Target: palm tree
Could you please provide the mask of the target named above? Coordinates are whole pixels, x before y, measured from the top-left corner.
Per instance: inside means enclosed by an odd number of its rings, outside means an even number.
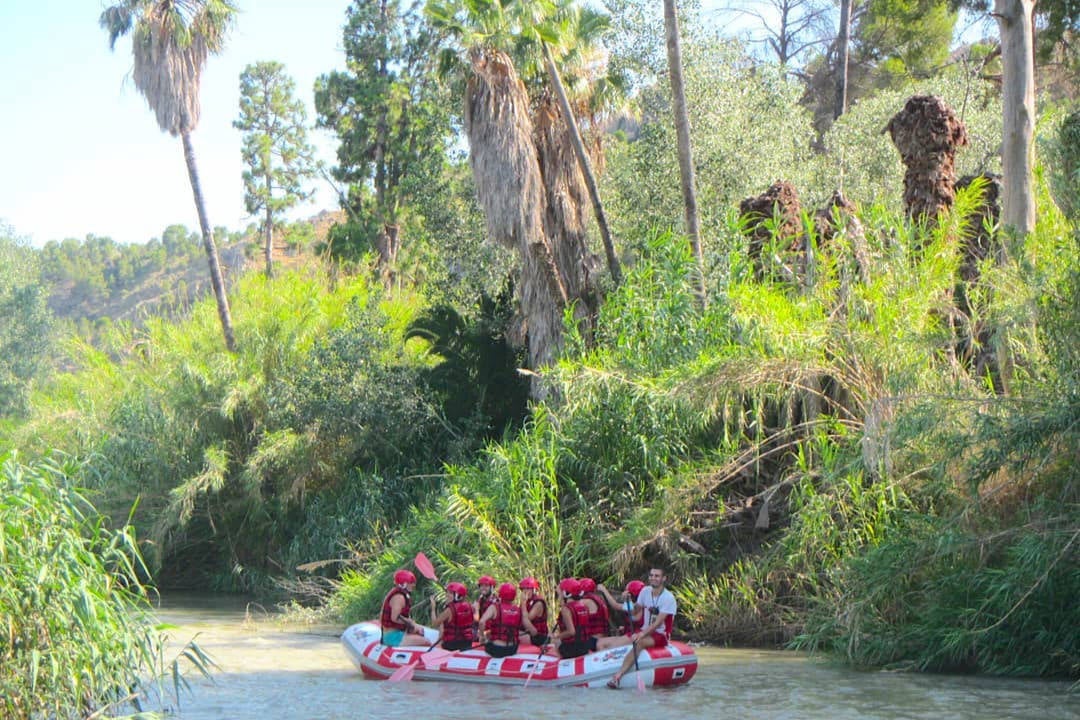
[[[664,11],[667,51],[677,138],[680,173],[684,202],[686,227],[695,259],[698,274],[697,283],[698,302],[704,307],[706,300],[703,257],[700,239],[700,228],[697,204],[695,178],[690,138],[690,129],[682,71],[681,48],[675,0],[664,0]]]
[[[554,251],[542,219],[546,202],[531,118],[529,97],[510,57],[502,48],[512,47],[520,18],[515,14],[520,8],[513,0],[466,0],[459,4],[429,2],[425,11],[437,27],[455,37],[460,48],[444,51],[443,69],[462,64],[466,76],[464,122],[470,148],[470,163],[490,239],[519,252],[522,262],[520,302],[528,336],[528,367],[537,369],[554,358],[561,344],[562,314],[569,297],[556,264]],[[543,386],[534,382],[533,395],[538,398],[544,394]]]
[[[548,42],[542,38],[541,44],[548,73],[562,112],[568,135],[578,162],[580,172],[587,188],[603,243],[610,271],[616,284],[621,283],[621,273],[620,266],[614,251],[614,247],[593,171],[583,144],[582,138]]]
[[[621,272],[598,193],[590,159],[576,117],[586,118],[595,126],[599,116],[625,96],[620,78],[610,73],[599,40],[610,26],[607,16],[564,0],[552,15],[553,22],[544,22],[548,28],[556,27],[557,33],[542,29],[536,32],[540,47],[534,42],[522,49],[536,51],[524,59],[523,74],[533,93],[533,117],[535,138],[547,203],[544,215],[545,227],[553,243],[556,261],[579,329],[587,337],[591,336],[600,299],[598,260],[589,250],[587,239],[587,210],[591,200],[601,234],[610,272],[616,285],[621,282]],[[600,138],[596,137],[591,153],[602,163]],[[556,65],[553,48],[559,51],[561,71]]]
[[[229,306],[218,257],[199,180],[190,134],[198,124],[200,112],[199,90],[202,70],[209,54],[221,52],[225,35],[234,20],[237,10],[230,0],[122,0],[102,11],[99,22],[108,34],[110,49],[114,49],[117,38],[130,33],[132,37],[133,69],[132,74],[136,88],[154,112],[160,129],[174,137],[180,136],[199,221],[226,346],[230,352],[235,351],[235,342]]]

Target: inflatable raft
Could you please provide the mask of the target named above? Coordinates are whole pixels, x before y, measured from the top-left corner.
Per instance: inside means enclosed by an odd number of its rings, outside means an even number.
[[[375,622],[362,622],[348,628],[342,636],[342,643],[350,659],[367,678],[386,679],[404,665],[413,665],[412,679],[516,685],[543,687],[575,686],[580,687],[603,687],[620,667],[631,646],[624,646],[591,653],[582,657],[562,660],[557,655],[541,654],[538,647],[522,644],[515,655],[493,659],[481,648],[454,652],[424,647],[390,647],[382,644],[379,625]],[[631,668],[620,684],[625,688],[634,688],[640,679],[645,687],[678,685],[689,682],[697,670],[697,658],[692,648],[681,642],[673,641],[663,649],[651,648],[639,651],[637,669]]]

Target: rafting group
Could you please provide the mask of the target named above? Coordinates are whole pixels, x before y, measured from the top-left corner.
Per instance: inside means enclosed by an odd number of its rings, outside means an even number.
[[[626,661],[609,685],[615,689],[639,650],[665,647],[670,640],[676,608],[675,596],[665,586],[666,574],[660,567],[649,570],[648,585],[638,580],[629,581],[617,600],[604,585],[589,578],[563,578],[556,589],[560,604],[553,627],[547,602],[542,596],[538,581],[533,577],[523,577],[517,585],[507,582],[500,584],[488,574],[477,580],[477,597],[470,601],[468,587],[456,581],[445,584],[447,602],[440,611],[433,596],[430,601],[430,626],[421,625],[411,617],[416,578],[410,570],[400,569],[394,573],[394,586],[384,598],[380,615],[382,644],[394,647],[423,645],[453,651],[468,649],[480,644],[489,656],[500,658],[516,654],[519,644],[530,644],[555,651],[564,659],[624,645],[634,645],[635,652],[626,654]]]

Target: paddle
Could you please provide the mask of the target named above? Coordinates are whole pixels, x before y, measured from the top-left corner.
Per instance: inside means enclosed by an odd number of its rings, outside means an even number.
[[[437,581],[437,580],[434,568],[431,562],[423,552],[418,552],[414,560],[414,563],[421,574],[426,578],[433,581]]]
[[[542,665],[541,658],[543,658],[545,646],[541,645],[539,652],[533,667],[527,677],[522,687],[526,689],[528,685],[538,668]]]
[[[417,656],[413,662],[403,665],[397,669],[389,676],[388,681],[391,682],[396,682],[409,681],[412,679],[416,664],[419,662],[421,656]]]
[[[639,692],[645,692],[645,686],[643,677],[640,672],[638,664],[638,650],[636,645],[636,641],[634,641],[633,646],[636,681],[636,690]]]

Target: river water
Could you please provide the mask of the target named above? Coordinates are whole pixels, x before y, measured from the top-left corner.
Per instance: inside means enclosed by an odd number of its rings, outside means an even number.
[[[851,671],[797,653],[700,647],[698,673],[687,686],[646,690],[522,688],[415,681],[398,683],[364,679],[348,659],[338,639],[343,627],[285,626],[259,607],[231,599],[169,598],[157,612],[160,619],[177,627],[168,631],[178,646],[192,639],[219,665],[210,681],[191,671],[186,674],[192,690],[164,701],[180,720],[358,720],[364,718],[528,718],[534,720],[602,715],[608,718],[663,717],[672,720],[738,717],[761,719],[957,719],[1080,720],[1080,695],[1065,682]]]

